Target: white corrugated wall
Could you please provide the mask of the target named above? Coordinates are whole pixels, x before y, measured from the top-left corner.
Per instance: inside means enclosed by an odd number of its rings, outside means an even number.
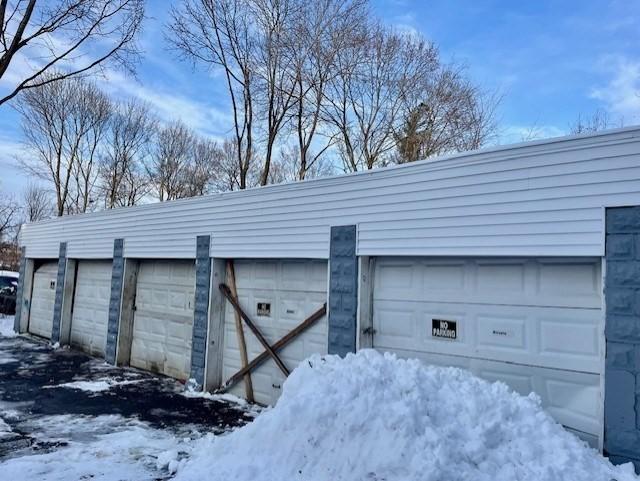
[[[68,256],[74,258],[102,258],[111,256],[114,238],[125,238],[125,256],[140,258],[194,258],[196,235],[213,235],[211,253],[213,257],[290,258],[327,258],[330,225],[358,224],[358,254],[363,255],[412,255],[601,256],[604,251],[604,206],[640,205],[640,128],[629,128],[605,133],[504,147],[363,173],[202,197],[63,218],[25,226],[20,237],[29,257],[56,258],[60,241],[68,241]]]

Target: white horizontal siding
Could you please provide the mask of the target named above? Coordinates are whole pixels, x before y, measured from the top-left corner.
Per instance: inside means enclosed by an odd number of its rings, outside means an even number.
[[[64,218],[25,226],[20,239],[30,257],[57,257],[59,241],[68,241],[68,256],[79,258],[102,258],[111,256],[114,238],[125,238],[125,256],[141,258],[192,258],[195,254],[195,235],[213,235],[211,254],[218,257],[288,258],[327,258],[330,225],[358,224],[358,254],[363,255],[498,255],[557,256],[572,255],[599,256],[603,254],[603,207],[640,204],[640,127],[593,135],[526,144],[477,152],[368,172],[286,185],[282,185]]]

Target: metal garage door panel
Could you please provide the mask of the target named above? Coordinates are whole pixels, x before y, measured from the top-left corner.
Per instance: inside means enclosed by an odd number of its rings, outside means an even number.
[[[374,292],[374,323],[376,347],[393,349],[406,349],[484,358],[546,367],[598,373],[601,369],[600,338],[603,318],[599,282],[593,282],[600,274],[600,262],[594,259],[578,261],[496,260],[472,260],[428,261],[409,259],[378,259],[376,268]],[[433,338],[431,334],[431,319],[457,320],[458,338],[454,341]]]
[[[55,292],[58,267],[57,262],[50,262],[39,267],[34,274],[28,330],[31,333],[45,338],[50,339],[52,334],[54,305],[55,303]]]
[[[374,307],[375,347],[390,349],[404,349],[482,358],[552,368],[565,369],[599,374],[601,367],[599,340],[602,317],[600,310],[544,307],[471,304],[459,304],[378,300]],[[434,338],[431,334],[431,319],[453,320],[457,322],[457,339],[453,341]]]
[[[130,364],[135,367],[164,374],[182,380],[188,379],[190,371],[195,283],[195,265],[193,261],[141,261],[137,279],[136,302],[133,331]]]
[[[323,261],[301,260],[288,260],[284,261],[270,260],[258,261],[238,260],[234,262],[237,286],[240,303],[268,341],[274,343],[324,304],[327,297],[327,263]],[[325,316],[278,353],[289,369],[293,369],[303,360],[313,353],[327,353],[327,321]],[[284,376],[272,360],[268,360],[252,373],[252,382],[256,401],[265,404],[275,404],[280,394]],[[224,349],[223,362],[223,377],[227,379],[241,368],[241,364],[235,328],[235,319],[232,307],[227,303],[225,313]],[[253,334],[245,326],[245,336],[249,360],[258,356],[264,350]],[[260,302],[270,303],[271,311],[270,316],[258,316],[256,304]],[[235,395],[244,396],[244,387],[242,382],[231,390]]]
[[[577,430],[598,436],[601,428],[600,374],[602,367],[601,341],[603,321],[599,259],[447,259],[382,258],[376,260],[373,313],[374,345],[377,349],[448,365],[464,366],[486,378],[503,380],[522,393],[537,392],[550,412],[562,423]],[[454,320],[457,324],[457,340],[432,337],[432,319]]]
[[[112,261],[94,261],[82,260],[78,262],[70,337],[70,343],[74,346],[78,347],[93,355],[101,356],[105,355],[108,321],[108,315],[111,283]]]
[[[596,259],[461,259],[378,258],[376,262],[375,289],[376,298],[404,301],[433,301],[437,302],[520,305],[527,305],[547,307],[575,307],[600,309],[602,292],[600,262]]]

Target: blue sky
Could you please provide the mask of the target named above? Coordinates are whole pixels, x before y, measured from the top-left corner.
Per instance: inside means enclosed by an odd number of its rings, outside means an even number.
[[[607,110],[613,119],[623,118],[626,125],[640,124],[640,0],[595,1],[543,0],[532,1],[496,0],[373,0],[373,12],[389,24],[411,32],[419,32],[438,45],[443,59],[464,64],[471,78],[486,89],[500,91],[504,97],[498,113],[501,143],[517,142],[532,132],[538,137],[561,136],[579,115],[588,115],[599,109]],[[179,118],[203,134],[218,137],[226,136],[231,125],[223,83],[217,75],[193,69],[168,50],[163,35],[169,2],[152,0],[149,4],[148,18],[141,42],[144,52],[136,80],[115,72],[107,79],[98,81],[115,98],[137,97],[150,102],[164,119]],[[9,107],[0,108],[0,191],[19,193],[29,179],[15,165],[14,157],[20,152],[21,135],[18,115]]]

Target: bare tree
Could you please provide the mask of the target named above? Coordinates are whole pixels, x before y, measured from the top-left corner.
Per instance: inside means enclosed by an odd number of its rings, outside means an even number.
[[[182,123],[175,122],[159,129],[155,145],[155,150],[146,166],[149,177],[157,198],[161,201],[173,200],[182,197],[184,172],[189,161],[190,149],[194,139],[192,132]]]
[[[182,0],[180,7],[173,9],[167,37],[183,57],[224,74],[234,121],[232,138],[221,147],[220,167],[225,173],[213,183],[226,189],[245,188],[253,184],[263,185],[290,177],[290,166],[297,165],[296,179],[303,179],[314,174],[314,165],[326,157],[338,154],[346,170],[353,171],[372,168],[396,161],[403,162],[428,153],[474,148],[486,142],[494,130],[495,102],[467,80],[460,70],[442,65],[434,45],[418,35],[402,34],[371,18],[367,0],[319,0],[315,2],[300,0]],[[288,157],[295,151],[300,158],[293,163]],[[235,166],[228,164],[231,153],[235,156]],[[291,151],[293,135],[297,148]]]
[[[74,176],[75,188],[72,192],[71,200],[67,210],[71,213],[81,213],[93,210],[96,206],[94,195],[99,174],[98,162],[100,153],[108,127],[113,107],[107,96],[92,83],[82,82],[76,92],[77,96],[75,107],[72,113],[72,128],[67,134],[69,144],[77,143]]]
[[[220,175],[220,167],[223,154],[218,146],[215,142],[208,140],[195,138],[190,151],[190,160],[183,172],[182,179],[183,188],[182,197],[190,197],[203,195],[209,192],[216,183],[216,177]]]
[[[401,126],[394,135],[397,149],[397,163],[410,162],[445,153],[472,150],[482,146],[496,133],[495,110],[500,98],[496,95],[486,95],[464,77],[461,70],[457,68],[443,67],[434,75],[414,84],[413,94],[409,99],[409,105]]]
[[[221,69],[224,74],[234,120],[233,131],[238,177],[239,188],[244,189],[247,185],[247,176],[252,165],[254,118],[254,100],[253,89],[256,81],[253,63],[256,43],[254,18],[247,2],[240,0],[183,0],[181,7],[172,9],[171,14],[172,20],[169,27],[168,39],[183,56],[195,63],[199,61],[210,68]]]
[[[219,161],[217,174],[212,178],[212,190],[219,192],[232,191],[240,189],[240,176],[239,167],[237,161],[237,146],[234,140],[226,138],[219,149]]]
[[[253,6],[252,11],[255,17],[256,34],[254,66],[258,74],[258,103],[264,112],[266,119],[266,144],[263,164],[259,184],[266,185],[269,181],[269,174],[276,141],[290,110],[294,104],[295,83],[292,74],[292,67],[294,60],[291,49],[291,31],[294,27],[294,21],[296,17],[296,10],[301,10],[299,5],[293,0],[253,0]]]
[[[150,152],[151,146],[157,127],[157,121],[147,104],[132,100],[117,106],[108,126],[108,130],[103,147],[103,154],[99,171],[101,193],[104,199],[105,208],[136,205],[141,201],[148,192],[148,180],[144,170],[144,164]]]
[[[389,162],[388,155],[395,146],[393,135],[401,118],[408,92],[414,88],[418,80],[433,73],[438,67],[438,52],[432,44],[412,35],[396,33],[381,25],[374,25],[353,46],[340,54],[339,76],[331,83],[330,104],[326,115],[337,131],[341,156],[346,169],[353,171],[371,168]]]
[[[156,195],[160,201],[164,201],[202,195],[209,192],[216,181],[216,177],[220,171],[220,165],[223,154],[215,142],[201,138],[181,123],[175,122],[167,126],[159,129],[154,151],[150,160],[146,166],[150,181]]]
[[[33,183],[29,183],[22,194],[23,214],[26,222],[35,222],[49,218],[53,212],[51,200],[49,194],[45,188]]]
[[[305,5],[298,9],[295,22],[290,35],[289,47],[293,60],[293,74],[296,100],[291,116],[297,144],[297,151],[300,157],[298,163],[299,169],[295,179],[304,179],[323,155],[335,144],[335,135],[323,127],[322,111],[326,104],[328,84],[338,76],[339,66],[336,61],[341,52],[346,51],[356,44],[366,28],[367,9],[365,0],[320,0],[316,2],[301,2]]]
[[[619,127],[623,127],[624,125],[623,119],[613,120],[607,112],[601,109],[597,109],[592,115],[588,116],[579,115],[575,122],[569,125],[569,133],[574,134],[589,133]]]
[[[6,93],[0,95],[0,105],[15,97],[20,91],[40,87],[49,83],[75,76],[109,65],[131,70],[138,54],[136,41],[144,16],[144,0],[51,0],[46,2],[33,0],[0,0],[0,79],[11,81],[11,86]],[[9,69],[21,54],[29,59],[26,73],[19,72],[25,68]]]
[[[13,198],[9,196],[0,194],[0,242],[6,240],[9,235],[16,226],[19,212],[19,207]]]
[[[105,95],[91,83],[79,78],[74,78],[63,81],[47,83],[38,88],[25,90],[19,100],[17,108],[21,115],[25,142],[30,154],[28,158],[22,160],[22,165],[29,173],[46,182],[51,182],[55,193],[56,215],[60,216],[66,213],[83,212],[88,209],[95,184],[96,171],[95,166],[96,154],[108,116],[109,102]]]
[[[335,174],[335,170],[333,165],[329,159],[316,154],[312,151],[308,152],[309,157],[314,159],[313,163],[307,165],[304,171],[304,176],[301,176],[302,169],[301,165],[302,157],[300,154],[298,145],[286,146],[280,150],[280,157],[275,161],[270,173],[269,183],[274,184],[293,182],[306,179],[310,179],[329,176]]]
[[[286,125],[293,117],[297,118],[303,161],[300,176],[304,178],[308,161],[306,157],[320,122],[320,105],[326,82],[333,71],[327,63],[342,45],[340,29],[349,24],[341,19],[345,15],[352,21],[365,11],[361,7],[365,0],[323,0],[318,4],[301,0],[184,0],[181,8],[173,10],[169,34],[169,39],[185,57],[197,63],[220,69],[225,73],[234,119],[234,143],[238,166],[240,189],[249,186],[248,178],[256,172],[253,164],[260,162],[259,185],[265,185],[269,182],[271,165],[277,152],[277,144]],[[316,152],[318,156],[330,147],[331,142]]]

